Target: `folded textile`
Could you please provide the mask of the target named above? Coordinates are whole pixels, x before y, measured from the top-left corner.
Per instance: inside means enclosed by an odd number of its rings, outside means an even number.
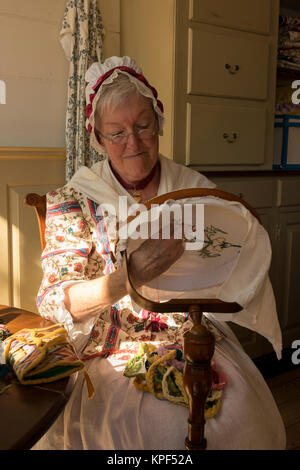
[[[127,378],[134,378],[134,384],[137,389],[149,392],[159,399],[164,399],[181,406],[188,407],[188,398],[184,389],[183,382],[183,373],[185,361],[181,348],[174,346],[163,346],[156,348],[152,343],[141,343],[138,353],[132,358],[127,363],[123,373]],[[218,373],[214,362],[212,360],[213,380],[212,387],[208,395],[205,406],[205,419],[213,418],[218,412],[221,404],[222,391],[226,385],[227,381],[224,373]]]
[[[0,340],[4,340],[11,335],[11,333],[6,325],[2,324],[0,324]]]
[[[300,31],[300,18],[289,16],[284,15],[280,15],[279,20],[279,25],[280,29],[285,28],[290,31]]]
[[[286,50],[280,49],[279,48],[278,55],[278,59],[281,60],[286,60],[293,63],[300,64],[300,49],[293,50],[291,49]]]
[[[279,45],[281,49],[299,49],[300,47],[300,42],[299,40],[295,41],[292,41],[284,39],[280,39],[279,41]]]
[[[300,64],[286,60],[284,60],[278,59],[277,64],[277,68],[280,69],[280,68],[285,69],[296,70],[300,70]]]
[[[5,358],[7,363],[12,368],[20,382],[25,385],[30,384],[40,384],[58,380],[68,376],[82,369],[85,374],[86,381],[90,399],[94,394],[93,386],[84,367],[84,363],[79,359],[72,345],[68,340],[67,332],[62,324],[58,323],[45,328],[31,329],[23,329],[10,336],[3,342]]]
[[[9,368],[6,363],[5,358],[4,351],[3,342],[0,338],[0,377],[2,377],[8,373],[10,369]],[[1,394],[1,389],[0,392]]]
[[[275,108],[275,113],[278,114],[300,115],[300,105],[296,105],[289,103],[276,103]]]
[[[300,19],[292,17],[284,16],[280,16],[279,22],[278,41],[278,57],[277,68],[285,71],[295,71],[299,70],[300,56]]]
[[[288,31],[288,33],[290,41],[300,41],[300,32],[298,31]]]

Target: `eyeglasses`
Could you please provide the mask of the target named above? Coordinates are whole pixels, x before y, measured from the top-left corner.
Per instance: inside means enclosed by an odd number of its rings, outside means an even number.
[[[108,141],[112,144],[117,145],[122,145],[127,144],[128,139],[130,135],[134,135],[138,139],[144,141],[152,139],[158,132],[156,121],[155,121],[148,126],[137,129],[136,128],[133,132],[129,133],[125,131],[121,131],[114,134],[110,134],[104,135],[99,130],[95,129],[95,133]]]

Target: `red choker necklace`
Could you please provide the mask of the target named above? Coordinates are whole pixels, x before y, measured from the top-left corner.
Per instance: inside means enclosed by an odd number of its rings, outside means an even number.
[[[141,194],[137,191],[145,188],[150,182],[154,177],[157,167],[160,167],[160,163],[158,160],[157,162],[152,169],[148,176],[140,181],[136,184],[129,184],[125,182],[117,172],[113,168],[110,161],[109,162],[109,163],[111,170],[116,178],[123,187],[128,190],[134,190],[133,197],[138,203],[140,202],[142,198]]]

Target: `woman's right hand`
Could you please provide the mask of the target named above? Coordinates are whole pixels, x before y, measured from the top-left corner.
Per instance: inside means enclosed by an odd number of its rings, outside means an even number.
[[[167,270],[174,263],[180,258],[184,251],[184,239],[176,239],[171,236],[169,239],[148,239],[142,243],[140,247],[131,253],[129,259],[129,274],[135,287],[139,287],[149,282]]]

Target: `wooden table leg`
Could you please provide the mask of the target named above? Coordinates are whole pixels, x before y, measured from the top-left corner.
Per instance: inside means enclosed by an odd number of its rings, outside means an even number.
[[[201,325],[202,311],[200,305],[192,305],[189,310],[190,316],[193,322],[193,327],[184,336],[184,351],[186,362],[183,380],[184,385],[189,401],[188,435],[185,441],[186,450],[205,450],[207,444],[204,436],[205,420],[205,416],[204,412],[206,399],[211,388],[212,382],[212,377],[211,360],[214,352],[215,340],[213,335],[209,332],[205,326]]]

